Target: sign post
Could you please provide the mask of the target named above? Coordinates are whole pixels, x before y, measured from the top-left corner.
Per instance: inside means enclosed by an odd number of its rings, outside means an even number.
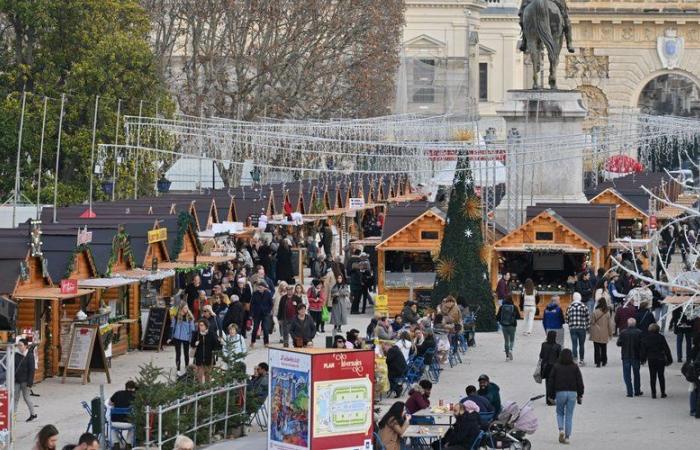
[[[70,373],[78,373],[82,374],[82,385],[90,381],[90,371],[100,371],[105,373],[107,378],[108,383],[112,383],[105,355],[101,336],[97,326],[93,325],[76,325],[72,334],[67,357],[63,372],[62,384],[65,383],[66,376]]]
[[[147,232],[148,244],[162,241],[167,240],[167,228],[156,228],[158,229],[151,230]]]

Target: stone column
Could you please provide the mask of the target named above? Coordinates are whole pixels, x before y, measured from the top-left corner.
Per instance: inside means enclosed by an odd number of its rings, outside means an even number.
[[[585,140],[582,129],[582,124],[587,112],[583,105],[580,92],[556,90],[508,90],[504,104],[497,111],[498,115],[504,118],[510,141],[507,147],[507,177],[506,194],[496,209],[496,221],[510,230],[523,223],[526,207],[539,203],[584,203],[582,157]],[[542,143],[536,143],[538,139],[542,139]]]

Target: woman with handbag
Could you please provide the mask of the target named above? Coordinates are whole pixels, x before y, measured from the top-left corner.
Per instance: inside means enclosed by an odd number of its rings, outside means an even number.
[[[336,278],[336,282],[331,291],[331,306],[330,321],[334,326],[334,332],[342,332],[342,326],[347,324],[351,306],[350,293],[350,286],[346,283],[344,274],[338,274]]]
[[[525,282],[522,294],[523,296],[523,311],[525,318],[524,335],[530,335],[532,333],[537,306],[536,307],[537,302],[536,298],[537,296],[537,292],[535,288],[533,280],[531,278],[527,278]]]
[[[640,349],[640,360],[643,365],[647,361],[649,367],[652,398],[656,399],[656,380],[658,376],[661,394],[661,398],[666,398],[665,387],[665,374],[664,376],[665,367],[673,362],[671,351],[664,336],[660,334],[660,328],[658,324],[653,323],[648,326],[648,333],[642,337]]]
[[[607,345],[614,333],[615,329],[611,313],[607,300],[602,296],[598,301],[597,305],[592,315],[590,329],[590,338],[594,345],[594,361],[597,367],[606,366],[607,362]]]
[[[546,341],[542,343],[539,356],[540,374],[541,379],[545,381],[547,405],[554,405],[554,403],[549,400],[554,398],[555,396],[554,392],[551,392],[551,387],[546,381],[553,366],[558,361],[561,350],[561,346],[556,342],[557,334],[556,330],[548,330]]]

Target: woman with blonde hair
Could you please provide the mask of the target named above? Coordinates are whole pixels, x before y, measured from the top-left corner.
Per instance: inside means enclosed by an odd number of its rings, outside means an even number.
[[[171,321],[171,338],[167,343],[174,342],[177,373],[179,373],[181,368],[180,362],[182,353],[184,357],[185,367],[189,366],[189,350],[190,340],[195,329],[195,319],[188,306],[186,301],[181,301],[174,316]]]
[[[294,295],[300,298],[303,304],[304,304],[308,306],[308,301],[304,287],[302,284],[296,284],[294,288]]]
[[[277,288],[274,292],[272,297],[273,301],[272,320],[279,330],[280,336],[280,343],[283,343],[283,331],[277,317],[279,309],[280,299],[285,296],[286,296],[287,292],[288,283],[285,281],[280,281]]]

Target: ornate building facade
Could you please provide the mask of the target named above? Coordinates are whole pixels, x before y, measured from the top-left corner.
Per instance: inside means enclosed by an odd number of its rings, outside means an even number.
[[[700,117],[700,5],[697,0],[673,1],[645,1],[641,0],[607,1],[568,0],[575,46],[578,51],[574,54],[562,54],[563,60],[558,73],[560,88],[581,90],[591,116],[603,115],[611,111],[630,108],[648,113]]]

